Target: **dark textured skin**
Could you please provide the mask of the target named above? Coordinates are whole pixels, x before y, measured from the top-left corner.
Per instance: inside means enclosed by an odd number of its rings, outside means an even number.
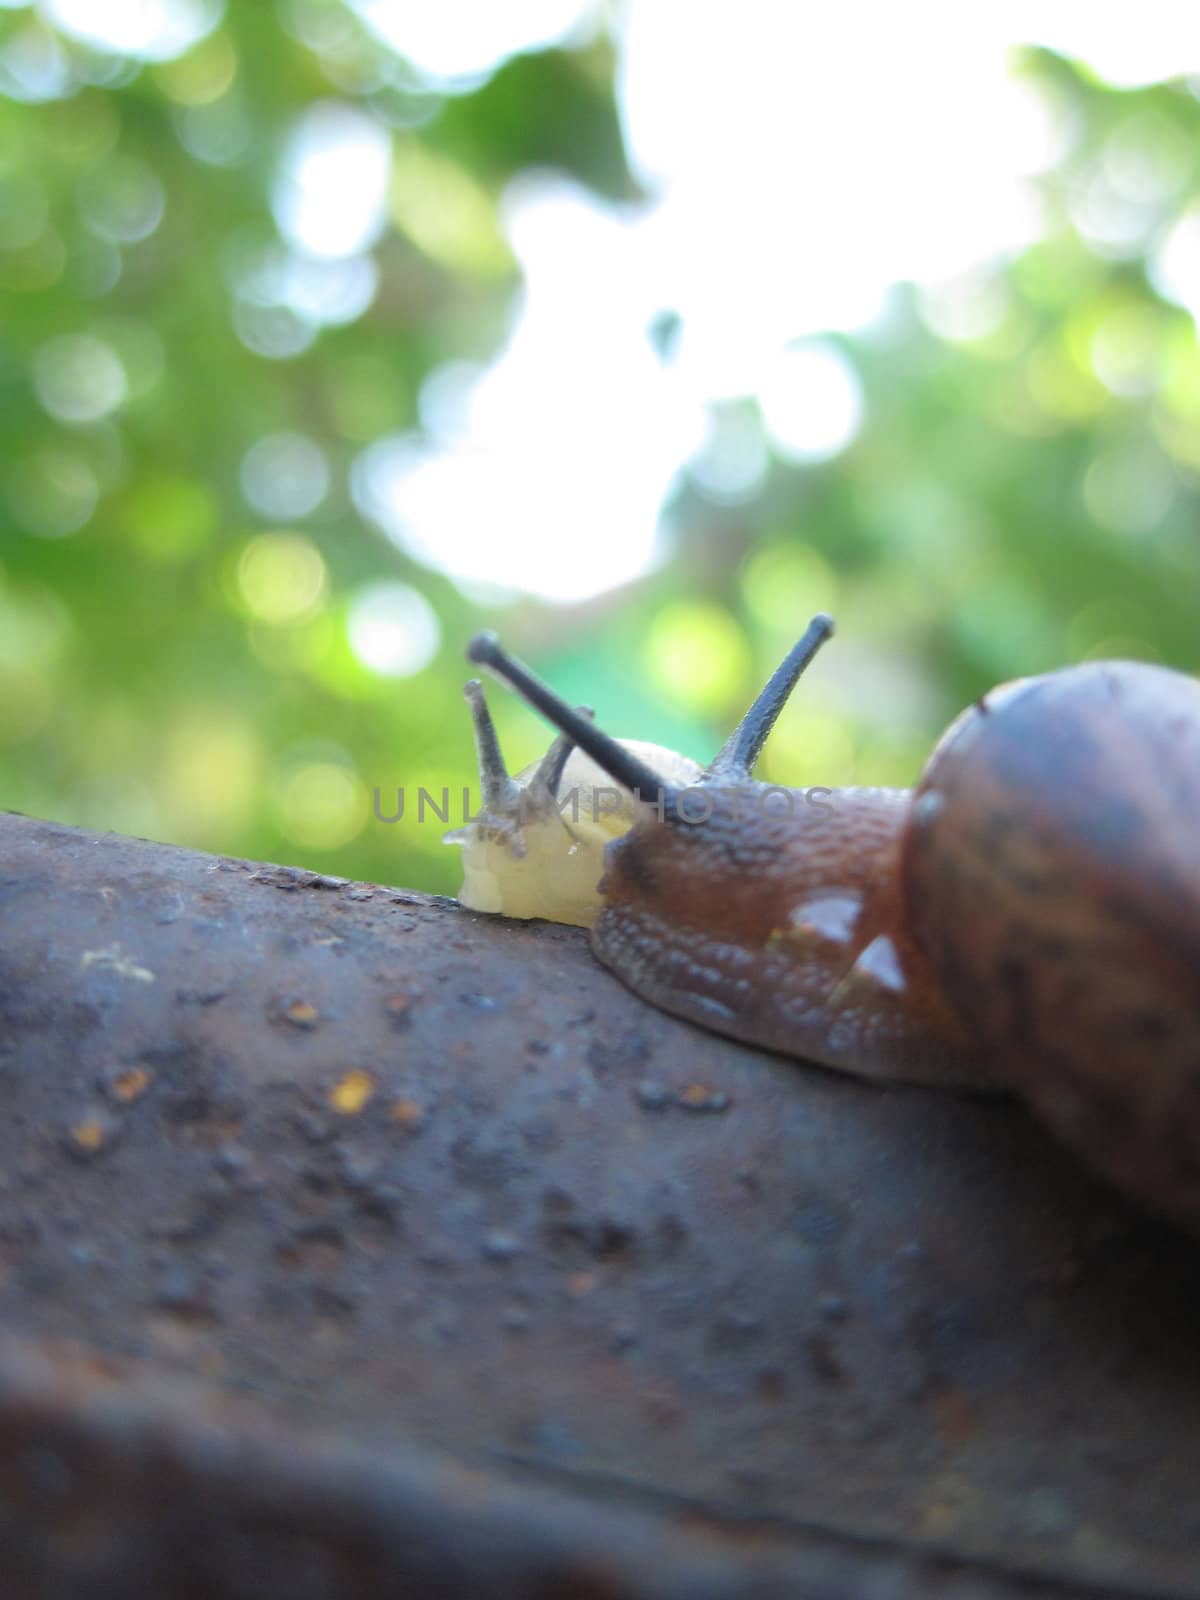
[[[597,956],[639,994],[659,1007],[736,1038],[870,1078],[987,1087],[973,1051],[944,1003],[931,969],[908,929],[899,903],[899,853],[911,795],[898,789],[834,790],[820,806],[794,791],[787,812],[771,814],[761,801],[767,786],[747,782],[739,788],[712,788],[713,814],[704,822],[659,821],[653,814],[608,847],[601,889],[606,901],[591,936]],[[855,963],[880,936],[891,939],[903,990],[898,991]],[[831,903],[845,912],[845,928],[829,927]],[[818,901],[817,926],[804,927],[804,907]]]
[[[1093,663],[1000,688],[956,721],[935,750],[917,793],[903,870],[916,931],[973,1038],[986,1045],[995,1075],[1018,1089],[1045,1120],[1113,1181],[1200,1232],[1200,682],[1165,669],[1137,663]]]

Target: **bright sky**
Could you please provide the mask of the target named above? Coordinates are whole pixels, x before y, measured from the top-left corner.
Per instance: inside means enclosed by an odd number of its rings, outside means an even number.
[[[1028,179],[1066,149],[1071,129],[1009,75],[1010,47],[1036,41],[1084,58],[1113,83],[1133,84],[1200,67],[1200,10],[1163,0],[1129,11],[1081,3],[964,7],[959,0],[919,0],[902,8],[876,0],[818,8],[752,0],[734,7],[697,0],[630,0],[620,38],[619,98],[631,163],[654,198],[643,208],[619,211],[559,177],[524,178],[506,197],[505,228],[526,277],[526,300],[507,346],[487,372],[434,374],[421,432],[379,442],[361,459],[355,482],[360,505],[407,551],[465,581],[576,601],[635,576],[653,563],[663,505],[684,470],[727,500],[754,494],[766,462],[751,441],[728,471],[729,440],[714,429],[714,403],[742,396],[757,400],[772,447],[788,460],[821,460],[846,447],[863,417],[858,378],[825,333],[869,325],[896,280],[938,286],[1038,236],[1039,215]],[[482,70],[484,54],[569,34],[587,20],[579,0],[406,6],[399,0],[359,0],[359,9],[420,66],[444,75]],[[680,316],[679,340],[669,364],[656,357],[645,331],[665,309]]]
[[[1036,237],[1040,222],[1029,178],[1067,148],[1072,130],[1008,75],[1011,47],[1035,41],[1085,59],[1104,78],[1124,86],[1200,69],[1200,8],[1171,0],[1143,0],[1134,10],[1082,0],[1010,0],[1003,6],[964,6],[961,0],[846,0],[826,8],[758,0],[630,0],[618,9],[619,101],[631,164],[652,198],[636,209],[609,206],[559,174],[526,174],[506,193],[501,217],[526,282],[508,342],[489,367],[450,366],[431,374],[421,397],[421,427],[371,444],[356,462],[351,483],[359,508],[405,551],[482,594],[531,592],[559,601],[580,600],[633,578],[653,563],[664,507],[682,473],[725,502],[753,495],[767,464],[758,430],[729,420],[728,400],[759,406],[770,448],[789,461],[820,461],[847,447],[864,421],[858,377],[827,334],[869,325],[899,279],[950,290],[965,272]],[[361,316],[378,288],[372,248],[384,229],[393,158],[389,134],[362,107],[332,96],[304,112],[282,156],[272,198],[281,243],[271,251],[231,249],[228,270],[238,334],[265,357],[284,360],[307,348],[323,326]],[[433,81],[469,87],[516,50],[585,41],[597,24],[593,0],[350,0],[363,19]],[[219,20],[222,0],[40,0],[37,9],[60,30],[152,60],[177,54]],[[420,656],[387,643],[388,617],[435,649],[436,631],[402,586],[380,586],[359,606],[357,632],[365,657],[406,668]],[[51,411],[71,401],[101,415],[120,399],[120,368],[79,389],[71,374],[93,356],[75,340],[47,347],[35,376]],[[242,479],[249,502],[265,509],[277,456],[296,463],[314,505],[327,490],[327,468],[315,444],[286,434],[265,439],[248,453]],[[1177,228],[1155,267],[1162,287],[1196,309],[1200,221]],[[0,69],[30,99],[62,68],[35,38],[18,35]],[[647,333],[670,311],[680,320],[665,358]],[[302,20],[318,13],[290,0],[281,11]]]

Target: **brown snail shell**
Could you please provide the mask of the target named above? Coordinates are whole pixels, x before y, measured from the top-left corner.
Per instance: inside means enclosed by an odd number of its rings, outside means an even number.
[[[1058,1134],[1116,1183],[1200,1232],[1200,682],[1177,672],[1139,662],[1095,662],[1003,686],[962,714],[936,746],[917,789],[902,867],[911,925],[939,975],[947,997],[997,1078],[1014,1087]]]

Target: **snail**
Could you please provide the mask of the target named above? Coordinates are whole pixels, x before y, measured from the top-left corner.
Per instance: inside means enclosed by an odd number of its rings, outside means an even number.
[[[508,779],[479,683],[470,684],[486,810],[460,835],[475,903],[503,913],[590,924],[594,955],[653,1005],[736,1039],[870,1079],[1018,1093],[1047,1125],[1117,1185],[1200,1233],[1200,681],[1179,672],[1135,661],[1094,661],[998,686],[964,711],[938,740],[916,787],[791,791],[754,781],[753,765],[801,673],[834,630],[831,618],[816,617],[707,768],[647,745],[614,740],[556,695],[486,632],[471,640],[468,657],[507,683],[561,731],[548,756],[527,773]],[[632,796],[620,821],[593,803],[605,776]]]

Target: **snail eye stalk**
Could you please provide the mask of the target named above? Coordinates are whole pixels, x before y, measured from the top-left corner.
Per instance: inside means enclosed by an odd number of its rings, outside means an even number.
[[[619,784],[646,799],[655,800],[661,795],[665,812],[673,814],[678,791],[614,739],[596,726],[587,715],[572,707],[539,679],[522,663],[505,650],[494,633],[484,632],[475,636],[468,645],[467,654],[471,661],[486,668],[512,688],[588,755]]]
[[[797,682],[822,646],[834,633],[833,619],[825,614],[817,614],[810,622],[804,634],[773,674],[726,743],[705,771],[709,779],[748,778],[769,735]]]
[[[509,775],[483,689],[479,679],[472,679],[463,688],[472,719],[483,801],[488,810],[497,812],[514,803],[518,788]]]

